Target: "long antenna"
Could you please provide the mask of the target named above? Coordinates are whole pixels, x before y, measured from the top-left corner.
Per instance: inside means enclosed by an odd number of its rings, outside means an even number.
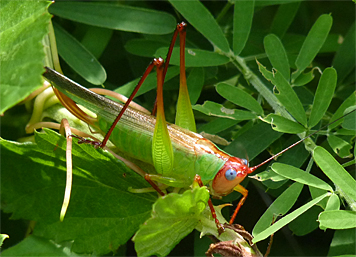
[[[330,123],[322,127],[316,131],[300,140],[294,143],[288,147],[284,149],[278,153],[272,156],[261,163],[253,167],[249,168],[249,172],[247,173],[251,173],[254,171],[258,168],[269,162],[280,155],[307,139],[319,132],[323,129],[340,120],[346,116],[350,114],[355,111],[356,111],[356,109],[353,110],[337,119]]]

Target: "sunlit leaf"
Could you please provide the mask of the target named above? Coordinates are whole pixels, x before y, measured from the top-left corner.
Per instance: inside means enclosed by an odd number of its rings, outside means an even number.
[[[293,233],[294,234],[298,236],[303,236],[310,233],[316,229],[317,229],[319,224],[317,223],[318,216],[322,210],[319,206],[314,206],[308,210],[290,223],[289,224],[288,226]]]
[[[280,229],[305,212],[313,206],[323,199],[328,196],[328,193],[325,193],[325,194],[315,199],[300,207],[296,210],[282,218],[262,232],[261,232],[254,237],[253,242],[256,243],[260,241],[265,239]]]
[[[253,236],[257,235],[268,228],[272,223],[274,221],[278,218],[278,216],[284,215],[291,209],[298,198],[304,185],[299,183],[294,183],[283,192],[269,207],[261,217],[254,227],[252,234]]]
[[[209,197],[209,193],[206,188],[199,188],[199,187],[192,190],[188,190],[181,194],[176,194],[172,193],[161,198],[159,198],[153,206],[151,217],[140,228],[133,238],[135,244],[135,248],[139,256],[149,256],[156,254],[159,256],[166,256],[180,240],[192,231],[199,222],[199,216],[205,208]]]
[[[337,194],[332,194],[334,195],[331,195],[329,199],[325,208],[325,211],[338,210],[340,209],[340,200]]]
[[[354,178],[334,159],[330,153],[323,148],[318,146],[313,150],[313,156],[315,161],[322,170],[330,179],[334,183],[346,194],[350,197],[356,202],[356,191],[354,190],[356,186],[356,182]]]
[[[340,210],[334,210],[332,211],[325,211],[321,213],[318,220],[320,224],[320,227],[324,229],[328,228],[333,229],[346,229],[355,228],[356,226],[356,212],[352,211]]]
[[[146,184],[142,177],[129,169],[121,162],[109,154],[88,145],[73,144],[73,185],[71,199],[68,210],[63,222],[59,221],[59,214],[64,195],[66,172],[65,154],[66,140],[53,131],[47,130],[46,133],[36,134],[37,145],[30,143],[20,144],[1,140],[2,164],[2,171],[1,190],[2,200],[8,203],[3,211],[13,213],[14,220],[20,218],[37,221],[34,234],[40,236],[55,239],[59,242],[76,239],[73,244],[72,251],[79,252],[88,252],[107,253],[111,247],[115,248],[124,243],[133,235],[138,228],[149,216],[151,206],[155,200],[155,196],[148,194],[133,194],[128,191],[128,187],[143,188]],[[14,166],[12,160],[21,158],[21,165]],[[18,156],[28,156],[23,158]]]
[[[42,86],[42,80],[41,75],[43,71],[43,62],[45,55],[44,49],[41,41],[48,32],[48,24],[51,16],[45,11],[51,2],[39,1],[1,1],[0,16],[1,16],[0,23],[1,30],[0,37],[0,47],[1,51],[0,66],[0,70],[1,78],[0,83],[1,91],[0,95],[1,99],[0,110],[1,115],[8,109],[12,107],[24,99],[35,90]],[[31,66],[31,70],[27,69]]]
[[[317,177],[314,176],[304,171],[294,167],[280,163],[274,163],[271,168],[275,172],[285,177],[300,183],[319,188],[325,190],[329,191],[333,191],[330,185],[329,185],[325,182]]]

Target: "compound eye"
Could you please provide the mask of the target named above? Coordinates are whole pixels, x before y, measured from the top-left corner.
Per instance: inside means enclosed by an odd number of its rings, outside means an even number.
[[[230,181],[234,180],[236,178],[237,174],[236,170],[235,170],[231,168],[227,170],[226,170],[225,174],[225,178]]]
[[[249,166],[248,161],[246,159],[242,159],[243,164],[247,166]]]

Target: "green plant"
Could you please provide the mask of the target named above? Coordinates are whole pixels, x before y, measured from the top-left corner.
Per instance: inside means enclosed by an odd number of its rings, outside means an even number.
[[[306,131],[311,131],[341,116],[347,108],[355,105],[355,36],[354,12],[343,13],[354,6],[348,2],[332,3],[332,14],[322,3],[290,1],[275,6],[272,1],[250,1],[222,2],[172,1],[165,3],[146,2],[110,3],[56,3],[49,9],[54,15],[55,29],[59,54],[66,61],[61,63],[65,74],[84,85],[105,83],[106,87],[127,95],[135,84],[134,79],[140,76],[153,55],[165,56],[176,21],[186,20],[189,25],[187,36],[188,53],[197,58],[187,59],[188,85],[193,91],[191,95],[200,131],[219,135],[232,143],[223,149],[236,156],[248,157],[254,165],[270,157],[265,150],[275,153],[304,136]],[[2,254],[9,255],[29,254],[29,248],[35,256],[44,251],[65,255],[68,247],[75,253],[93,253],[99,255],[113,251],[118,255],[131,254],[129,247],[122,246],[150,216],[152,205],[156,200],[155,194],[128,194],[128,186],[146,187],[144,181],[108,154],[87,145],[75,145],[73,162],[77,168],[74,172],[73,193],[67,216],[62,223],[58,220],[65,182],[65,168],[64,139],[52,131],[35,134],[35,143],[17,143],[1,140],[2,176],[1,182],[2,210],[12,214],[12,218],[37,221],[33,234]],[[325,148],[315,148],[315,138],[288,151],[269,170],[255,175],[262,183],[248,178],[250,194],[236,221],[256,236],[255,240],[267,238],[274,228],[287,224],[296,236],[319,237],[325,242],[319,245],[311,245],[294,236],[295,244],[299,244],[301,249],[292,251],[286,244],[281,232],[277,232],[271,255],[331,255],[354,254],[355,187],[354,168],[346,163],[348,174],[330,154],[337,155],[338,161],[350,156],[355,134],[354,120],[348,116],[343,123],[333,124],[319,134],[317,144]],[[40,85],[44,54],[40,42],[46,33],[50,16],[45,12],[47,2],[18,2],[2,1],[0,13],[3,31],[0,35],[1,59],[1,112],[7,112],[1,119],[2,138],[14,140],[23,136],[22,131],[29,117],[22,106],[14,106]],[[167,76],[165,100],[168,120],[174,120],[178,68],[172,65]],[[147,108],[153,108],[155,82],[150,78],[144,86],[137,101]],[[191,235],[185,240],[193,246],[185,255],[202,255],[209,245]],[[106,19],[120,10],[137,18],[129,20],[128,27],[117,27],[122,14]],[[261,203],[258,193],[266,197],[278,198],[262,216],[266,208]],[[47,110],[47,118],[61,120],[57,110]],[[265,232],[277,214],[285,215],[293,213],[286,216]],[[136,7],[149,9],[153,17],[143,16]],[[329,228],[336,229],[336,233],[318,233],[318,224],[321,229]],[[321,179],[319,181],[294,167],[301,167]],[[234,193],[222,200],[230,202],[241,196]],[[305,148],[314,152],[319,169]],[[178,245],[172,254],[178,254],[182,247]],[[173,53],[172,64],[177,65],[177,58]],[[49,240],[61,243],[58,249]],[[146,22],[135,24],[139,16]],[[153,13],[157,9],[164,9],[165,13]],[[345,238],[353,238],[340,247]],[[338,219],[345,214],[346,223]],[[306,209],[301,216],[298,207]],[[261,116],[267,124],[259,120],[256,115]],[[340,198],[344,204],[340,212]],[[12,239],[12,231],[5,231]],[[265,242],[258,246],[264,250]],[[340,45],[340,34],[344,38]],[[280,162],[294,166],[283,166]]]

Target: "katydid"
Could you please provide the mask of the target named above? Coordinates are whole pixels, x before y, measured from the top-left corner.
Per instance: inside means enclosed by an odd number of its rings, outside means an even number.
[[[153,60],[148,67],[133,93],[124,105],[118,103],[90,91],[50,68],[46,68],[44,75],[60,92],[56,92],[64,105],[76,116],[96,128],[107,133],[102,142],[92,142],[95,146],[104,147],[109,139],[121,151],[131,158],[152,165],[155,169],[156,174],[145,174],[145,179],[162,195],[161,189],[168,187],[187,188],[196,180],[207,187],[213,197],[218,198],[229,194],[234,190],[240,192],[243,196],[240,200],[230,220],[230,224],[234,222],[235,217],[248,195],[248,191],[240,184],[246,176],[292,147],[314,134],[308,136],[256,166],[250,168],[247,160],[238,158],[230,155],[221,150],[210,141],[190,130],[195,130],[194,118],[190,106],[189,98],[185,80],[184,51],[185,33],[185,24],[181,22],[178,26],[171,43],[165,64],[161,58]],[[181,59],[181,70],[180,97],[187,107],[183,107],[184,116],[181,112],[177,115],[180,126],[166,123],[163,108],[163,92],[162,88],[170,57],[178,31],[180,35]],[[157,67],[157,117],[139,111],[128,106],[145,78],[155,66]],[[78,108],[74,102],[82,105],[97,114],[96,119],[90,117]],[[220,233],[223,229],[216,217],[211,201],[208,202]],[[82,138],[80,142],[90,142]],[[178,105],[183,105],[179,101]]]

